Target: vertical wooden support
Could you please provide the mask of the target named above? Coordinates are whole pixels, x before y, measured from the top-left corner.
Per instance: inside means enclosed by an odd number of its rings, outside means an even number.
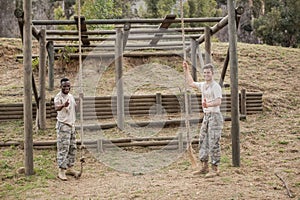
[[[125,113],[124,110],[124,101],[123,82],[123,76],[122,78],[123,73],[122,69],[123,65],[123,33],[121,28],[117,28],[116,31],[116,37],[115,56],[115,63],[116,77],[115,82],[116,80],[117,94],[117,124],[119,129],[124,130]]]
[[[191,38],[191,55],[192,71],[192,76],[194,81],[197,81],[197,56],[196,54],[198,46],[196,40],[193,38]]]
[[[230,56],[229,48],[228,48],[226,56],[223,67],[221,74],[221,76],[219,82],[220,86],[223,87],[224,83],[224,81],[225,77],[229,62]],[[240,7],[239,6],[236,10],[236,14],[238,14],[236,18],[236,27],[238,28],[241,15],[240,17],[240,15],[245,11]]]
[[[240,105],[241,108],[241,112],[240,110],[241,115],[246,115],[247,114],[246,109],[246,91],[247,90],[243,89],[241,91],[241,96],[240,100],[241,106]]]
[[[205,64],[211,63],[211,30],[209,26],[206,26],[205,29]]]
[[[31,89],[32,81],[32,24],[31,14],[32,10],[32,0],[24,0],[24,24],[23,31],[24,35],[23,46],[24,58],[23,62],[24,68],[24,104],[23,102],[24,108],[24,155],[25,175],[34,175],[33,162],[33,141],[32,108],[32,87]]]
[[[124,30],[123,45],[123,49],[124,51],[128,40],[129,34],[131,28],[131,24],[129,23],[125,23],[124,26]]]
[[[238,75],[237,42],[237,36],[236,19],[236,15],[234,6],[235,2],[234,0],[229,0],[228,2],[227,0],[228,8],[228,13],[229,17],[228,22],[229,40],[230,66],[231,100],[231,124],[232,146],[232,160],[233,166],[238,167],[240,166],[240,141],[239,137],[240,133],[239,116],[239,105],[238,82]]]
[[[178,150],[179,152],[183,152],[183,134],[180,132],[178,136]]]
[[[221,74],[221,76],[219,82],[220,86],[223,87],[225,77],[229,62],[230,55],[229,54],[229,48],[228,48],[226,56],[223,67]]]
[[[103,153],[104,152],[103,147],[103,140],[102,139],[98,139],[97,142],[97,153]]]
[[[39,34],[39,87],[39,95],[40,93],[39,99],[39,103],[38,116],[39,128],[43,130],[46,129],[46,101],[45,103],[46,93],[45,91],[46,89],[45,85],[46,81],[46,37],[46,33],[45,29],[41,29],[40,33]]]
[[[191,114],[192,112],[192,102],[191,93],[189,92],[187,93],[188,105],[188,114]]]
[[[54,55],[54,48],[53,41],[49,41],[47,44],[48,60],[48,78],[49,84],[48,88],[51,92],[54,88],[54,58],[55,60]]]
[[[157,115],[161,115],[162,113],[162,97],[161,93],[156,93],[156,113]]]

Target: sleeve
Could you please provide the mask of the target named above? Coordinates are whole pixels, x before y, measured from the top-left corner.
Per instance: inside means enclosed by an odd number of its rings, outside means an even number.
[[[54,105],[56,105],[60,103],[60,99],[57,94],[54,98]]]
[[[196,85],[198,89],[202,92],[203,92],[203,87],[202,87],[204,83],[205,82],[194,82],[194,85]]]
[[[220,98],[222,99],[222,89],[219,84],[215,84],[214,91],[213,89],[215,99]]]

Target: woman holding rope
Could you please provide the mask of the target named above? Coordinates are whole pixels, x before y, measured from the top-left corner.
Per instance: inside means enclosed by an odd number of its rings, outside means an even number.
[[[193,174],[196,175],[205,174],[205,177],[211,177],[218,176],[219,172],[218,167],[220,163],[220,141],[223,125],[223,117],[220,111],[220,108],[222,96],[222,90],[220,86],[217,82],[213,80],[214,70],[214,66],[211,64],[206,64],[203,68],[203,74],[205,81],[203,82],[194,82],[190,72],[188,64],[184,60],[183,67],[187,81],[187,84],[192,87],[196,88],[200,90],[202,94],[202,105],[204,116],[200,132],[200,137],[199,142],[200,148],[199,153],[199,157],[202,164],[202,168]],[[211,158],[212,171],[210,173],[208,165],[209,157]]]

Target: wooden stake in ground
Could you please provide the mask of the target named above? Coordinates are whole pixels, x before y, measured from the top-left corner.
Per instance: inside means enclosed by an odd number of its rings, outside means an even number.
[[[185,74],[185,113],[185,122],[187,134],[187,151],[191,164],[194,169],[197,168],[197,163],[192,146],[190,136],[190,130],[189,111],[188,95],[187,90],[187,79]],[[184,61],[186,61],[186,56],[185,41],[184,24],[183,5],[183,0],[180,1],[181,20],[182,39],[183,47],[183,51]]]

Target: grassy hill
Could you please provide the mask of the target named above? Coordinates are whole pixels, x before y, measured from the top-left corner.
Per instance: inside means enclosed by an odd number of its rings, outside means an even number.
[[[239,88],[251,92],[262,92],[264,112],[260,114],[249,115],[246,120],[240,122],[241,168],[234,168],[231,164],[231,149],[230,122],[225,122],[222,140],[222,153],[221,176],[214,179],[206,180],[200,177],[192,177],[188,158],[183,156],[171,165],[142,176],[133,176],[129,174],[120,173],[94,159],[87,152],[88,161],[85,167],[85,174],[79,181],[71,179],[66,185],[55,179],[56,172],[55,155],[55,150],[35,150],[35,163],[36,175],[28,179],[15,171],[23,164],[23,150],[15,147],[0,149],[0,197],[6,199],[27,198],[54,199],[61,198],[63,194],[65,199],[84,198],[141,199],[199,199],[199,195],[209,199],[288,199],[286,189],[275,174],[276,173],[283,177],[296,199],[300,199],[300,159],[299,155],[300,151],[300,65],[300,49],[295,49],[261,45],[254,45],[238,43]],[[182,75],[181,58],[157,58],[124,59],[124,74],[130,74],[134,84],[144,81],[142,85],[138,85],[137,93],[153,94],[157,92],[169,93],[169,88],[178,88],[178,82],[174,81],[177,73]],[[22,63],[16,61],[15,56],[22,52],[20,40],[0,38],[0,103],[17,102],[22,102],[23,88],[23,70]],[[114,91],[114,68],[113,63],[103,61],[97,65],[105,67],[95,91],[97,95],[111,95]],[[22,140],[23,136],[22,122],[0,122],[0,141],[15,140]],[[58,87],[59,79],[64,76],[70,77],[72,82],[76,82],[78,63],[70,64],[63,69],[57,61],[55,71],[55,91],[47,92],[47,99],[59,91]],[[214,64],[218,67],[218,75],[221,71],[228,47],[227,43],[213,43],[212,47]],[[49,122],[47,130],[38,132],[33,135],[35,140],[55,139],[54,122]],[[144,80],[134,77],[135,68],[145,65],[153,72],[150,76],[158,72],[159,76]],[[115,129],[101,132],[104,136],[114,134],[114,137],[127,137],[123,133]],[[157,85],[157,82],[168,81],[168,87]],[[230,83],[228,71],[224,82]],[[170,134],[174,133],[172,128],[165,130]],[[34,43],[34,52],[37,52],[37,47]],[[75,186],[81,190],[73,190]],[[36,78],[37,71],[33,70]],[[75,84],[75,91],[79,86]],[[202,76],[198,74],[200,81]]]

